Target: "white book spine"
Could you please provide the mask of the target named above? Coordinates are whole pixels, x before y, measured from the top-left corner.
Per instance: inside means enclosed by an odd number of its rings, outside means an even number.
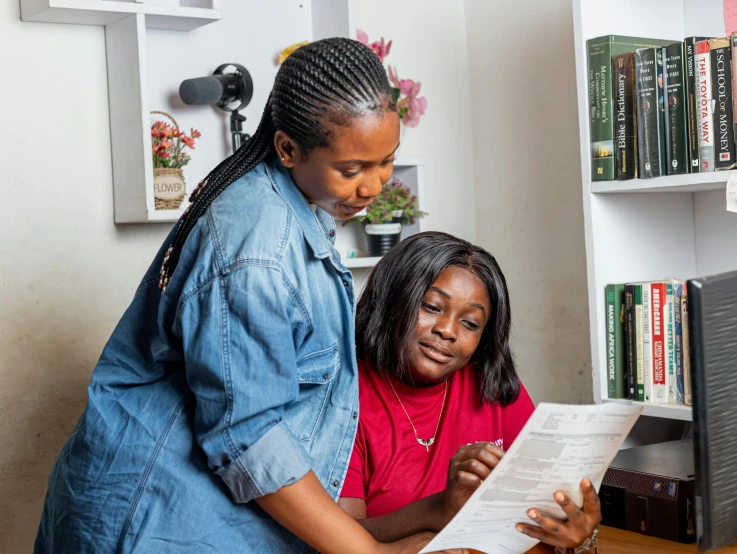
[[[675,334],[676,330],[675,321],[675,305],[674,286],[672,282],[668,282],[666,286],[666,296],[665,313],[666,319],[665,326],[666,338],[665,336],[666,354],[665,360],[666,366],[666,386],[668,394],[667,399],[667,403],[678,403],[677,398],[676,368],[675,349]]]

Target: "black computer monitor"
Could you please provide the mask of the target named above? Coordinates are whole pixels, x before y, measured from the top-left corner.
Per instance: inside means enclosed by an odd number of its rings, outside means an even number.
[[[693,390],[693,429],[696,484],[695,482],[696,524],[699,552],[720,548],[737,541],[737,271],[709,277],[689,280],[687,284],[688,318],[690,341],[691,379]]]

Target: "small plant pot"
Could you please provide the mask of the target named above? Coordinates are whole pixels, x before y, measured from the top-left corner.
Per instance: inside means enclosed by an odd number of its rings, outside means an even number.
[[[391,222],[379,224],[370,224],[368,220],[364,220],[363,224],[366,237],[368,255],[373,257],[385,255],[388,251],[400,241],[402,228],[402,211],[399,210],[392,213],[393,218]]]
[[[178,210],[185,197],[186,189],[183,173],[181,168],[154,168],[154,197],[156,210]]]

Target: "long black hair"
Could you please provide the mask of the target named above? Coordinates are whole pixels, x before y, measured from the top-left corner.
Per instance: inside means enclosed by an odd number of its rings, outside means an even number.
[[[509,343],[511,316],[509,296],[505,278],[495,258],[484,249],[446,233],[427,232],[417,234],[403,240],[386,254],[372,272],[357,307],[356,326],[357,352],[359,359],[367,359],[374,370],[389,373],[399,378],[408,368],[408,344],[414,331],[422,299],[443,270],[451,266],[467,269],[481,279],[485,284],[491,304],[491,313],[470,363],[479,377],[482,400],[507,405],[515,401],[520,394],[520,385]]]
[[[296,142],[305,157],[312,149],[331,146],[332,129],[336,126],[345,126],[354,118],[370,112],[397,110],[385,70],[376,54],[366,46],[356,41],[343,38],[331,38],[314,42],[301,47],[289,56],[279,69],[261,120],[253,136],[237,151],[214,168],[191,194],[189,206],[180,220],[175,237],[165,256],[161,269],[159,287],[164,291],[178,262],[183,244],[199,218],[218,195],[230,184],[251,170],[275,151],[274,136],[280,129]]]

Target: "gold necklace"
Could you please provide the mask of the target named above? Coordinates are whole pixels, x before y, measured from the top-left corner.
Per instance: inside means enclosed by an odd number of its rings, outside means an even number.
[[[442,415],[447,394],[448,386],[447,378],[444,382],[445,386],[442,404],[435,431],[432,437],[427,440],[420,438],[410,417],[394,388],[390,377],[387,376],[390,385],[411,426],[415,435],[417,442],[421,445],[425,447],[429,453],[429,446],[435,442],[435,438],[437,434]]]

